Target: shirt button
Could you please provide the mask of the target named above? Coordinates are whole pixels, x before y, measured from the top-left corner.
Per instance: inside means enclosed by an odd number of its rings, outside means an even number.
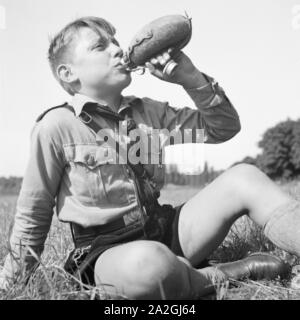
[[[93,166],[95,163],[95,159],[93,155],[89,156],[89,158],[87,159],[87,163],[89,166]]]

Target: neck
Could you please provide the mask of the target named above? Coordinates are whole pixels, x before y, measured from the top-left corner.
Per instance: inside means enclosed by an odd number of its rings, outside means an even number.
[[[121,104],[122,98],[121,92],[116,93],[112,94],[105,94],[97,92],[81,92],[81,94],[83,94],[91,98],[97,102],[103,105],[107,105],[111,109],[116,112],[119,110]]]

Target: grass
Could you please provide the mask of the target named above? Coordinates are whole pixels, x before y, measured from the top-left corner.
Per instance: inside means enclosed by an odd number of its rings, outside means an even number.
[[[41,300],[45,299],[58,300],[77,300],[98,298],[103,299],[107,298],[105,285],[101,288],[84,287],[75,279],[66,274],[63,269],[64,262],[69,253],[73,248],[69,225],[60,223],[54,215],[51,228],[46,243],[40,266],[26,286],[22,277],[7,291],[0,291],[0,300],[7,299],[25,300],[30,299]],[[299,259],[277,248],[265,238],[260,228],[256,226],[246,217],[241,217],[233,226],[230,232],[222,244],[213,254],[210,258],[223,262],[238,260],[251,252],[264,251],[272,252],[294,265],[300,264]],[[278,280],[272,281],[232,281],[219,287],[216,294],[202,299],[245,300],[285,300],[300,299],[300,292],[289,289],[290,279],[282,281]],[[2,266],[8,250],[8,241],[16,206],[16,196],[1,196],[0,201],[0,265]],[[185,202],[198,192],[197,188],[168,185],[161,191],[160,203],[169,203],[175,206]],[[281,186],[286,191],[296,198],[300,199],[300,182],[292,182]]]

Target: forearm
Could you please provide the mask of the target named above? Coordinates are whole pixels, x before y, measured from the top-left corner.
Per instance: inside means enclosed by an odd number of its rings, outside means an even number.
[[[194,102],[201,114],[203,127],[206,133],[206,143],[216,143],[225,141],[231,138],[242,129],[241,128],[239,116],[236,110],[233,106],[222,88],[214,80],[214,79],[206,75],[202,74],[198,82],[195,79],[195,83],[203,83],[202,78],[204,77],[207,83],[201,86],[189,89],[185,87],[186,91]]]
[[[187,76],[182,78],[182,83],[180,84],[184,87],[183,88],[187,90],[196,88],[200,88],[206,86],[209,82],[206,76],[196,68],[195,69],[192,73]]]

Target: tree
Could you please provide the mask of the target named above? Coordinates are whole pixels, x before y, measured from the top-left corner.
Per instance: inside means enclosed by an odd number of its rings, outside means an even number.
[[[15,177],[13,176],[8,178],[2,177],[0,177],[0,195],[14,194],[18,194],[20,190],[22,182],[22,178],[20,177]]]
[[[236,165],[245,163],[246,164],[257,165],[257,158],[254,158],[250,156],[246,156],[245,158],[240,161],[236,162],[232,165],[230,166],[232,167]]]
[[[298,120],[297,123],[294,128],[294,139],[291,152],[291,160],[294,166],[296,172],[300,172],[300,120]]]
[[[266,131],[258,145],[262,149],[262,153],[257,158],[257,165],[268,175],[273,179],[280,178],[288,179],[300,175],[300,121],[295,121],[288,119],[287,120],[279,123]]]
[[[203,186],[207,185],[209,183],[215,179],[216,177],[222,173],[222,171],[216,171],[205,162],[202,172],[199,174],[187,174],[183,172],[179,172],[176,164],[173,164],[167,165],[166,169],[165,182],[180,185]]]

